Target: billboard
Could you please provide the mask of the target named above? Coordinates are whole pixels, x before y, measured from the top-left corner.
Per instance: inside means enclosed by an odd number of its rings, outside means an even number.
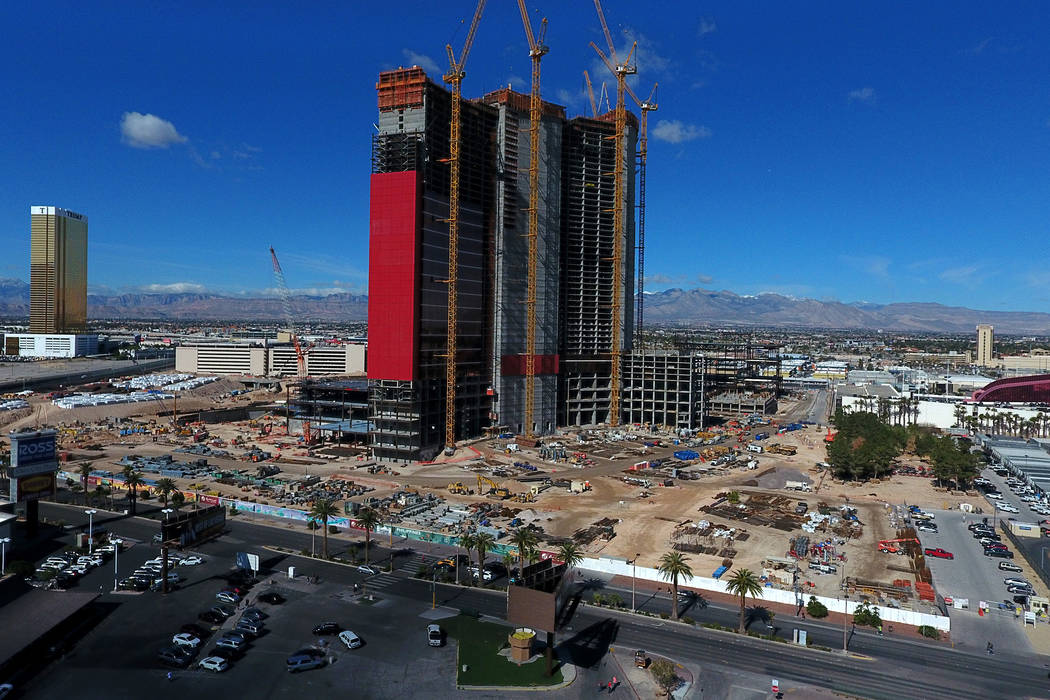
[[[555,632],[556,602],[556,596],[552,593],[548,593],[515,585],[509,585],[507,601],[507,621],[516,626],[522,626],[549,632]]]
[[[11,476],[15,478],[35,474],[40,474],[57,470],[56,432],[52,430],[8,434],[12,445],[11,462]]]
[[[11,480],[14,494],[14,500],[20,502],[37,500],[54,496],[56,489],[56,482],[55,473],[26,476]]]
[[[223,506],[211,506],[201,509],[180,513],[161,522],[161,538],[166,542],[175,542],[180,546],[188,546],[201,541],[221,534],[225,527],[226,511]]]

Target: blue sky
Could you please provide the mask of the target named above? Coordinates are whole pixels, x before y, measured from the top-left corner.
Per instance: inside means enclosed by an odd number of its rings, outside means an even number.
[[[931,301],[1000,310],[1045,310],[1050,304],[1050,175],[1050,41],[1050,13],[1041,2],[824,3],[639,3],[605,0],[606,16],[621,49],[638,40],[639,92],[659,81],[659,111],[651,116],[646,288],[693,287],[868,302]],[[0,277],[28,278],[28,206],[51,203],[89,215],[91,289],[253,291],[272,287],[267,246],[275,245],[293,289],[365,291],[367,283],[368,174],[376,73],[398,65],[444,66],[444,44],[462,45],[474,2],[325,3],[252,2],[12,2],[0,3],[0,62]],[[588,68],[598,88],[606,76],[587,42],[605,43],[591,2],[527,2],[550,20],[543,96],[567,105],[571,115],[588,111],[581,72]],[[472,97],[509,82],[524,91],[530,60],[515,3],[491,0],[469,59],[463,93]]]

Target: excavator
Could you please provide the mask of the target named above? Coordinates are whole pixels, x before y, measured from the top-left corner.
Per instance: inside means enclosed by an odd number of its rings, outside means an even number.
[[[900,543],[906,543],[911,542],[916,544],[920,544],[919,540],[915,538],[902,538],[904,539],[883,540],[878,542],[878,551],[893,554],[902,555],[906,553],[906,547],[902,546],[894,546]]]
[[[502,499],[506,499],[511,497],[511,492],[507,488],[500,486],[492,480],[481,475],[477,475],[478,490],[478,494],[484,494],[490,497],[496,497]],[[487,485],[490,488],[487,492],[484,487]]]

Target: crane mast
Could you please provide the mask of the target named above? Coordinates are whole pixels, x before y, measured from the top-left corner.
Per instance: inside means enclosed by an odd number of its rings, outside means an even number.
[[[524,432],[527,437],[532,437],[534,432],[536,330],[536,322],[539,221],[539,148],[542,107],[540,87],[541,59],[549,50],[543,43],[547,22],[545,18],[541,21],[541,30],[539,40],[534,37],[524,0],[517,0],[530,50],[532,73],[530,100],[530,144],[529,185],[527,298],[526,302],[527,320],[525,368],[525,405]]]
[[[626,79],[628,75],[636,73],[638,69],[630,63],[638,43],[634,43],[625,61],[619,62],[611,36],[599,0],[593,0],[614,65],[594,43],[590,44],[615,76],[617,83],[617,100],[615,108],[614,214],[613,288],[612,309],[612,327],[609,418],[610,426],[617,426],[620,422],[621,346],[623,329],[620,323],[620,317],[624,303],[621,297],[623,293],[624,222],[625,216],[624,148],[626,121]]]
[[[446,386],[446,424],[445,453],[455,452],[455,412],[457,368],[458,292],[459,175],[460,169],[461,85],[465,75],[464,68],[486,1],[479,0],[470,28],[458,61],[450,44],[445,45],[450,67],[442,79],[451,86],[451,105],[449,159],[450,168],[449,183],[449,216],[447,220],[449,229],[447,321]]]
[[[644,101],[640,101],[628,85],[628,91],[638,106],[641,113],[640,124],[640,144],[638,154],[639,169],[637,259],[637,294],[635,342],[640,343],[642,338],[644,303],[644,259],[646,215],[646,176],[647,154],[647,126],[648,112],[658,110],[658,105],[656,101],[657,84],[655,84],[649,97]]]

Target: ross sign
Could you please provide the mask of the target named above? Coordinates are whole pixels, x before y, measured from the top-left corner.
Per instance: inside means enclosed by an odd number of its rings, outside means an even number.
[[[55,474],[36,475],[11,479],[11,489],[14,496],[14,500],[20,502],[36,500],[53,497],[56,490],[56,481]]]
[[[52,430],[8,434],[12,444],[10,476],[14,478],[57,471],[56,431]]]

